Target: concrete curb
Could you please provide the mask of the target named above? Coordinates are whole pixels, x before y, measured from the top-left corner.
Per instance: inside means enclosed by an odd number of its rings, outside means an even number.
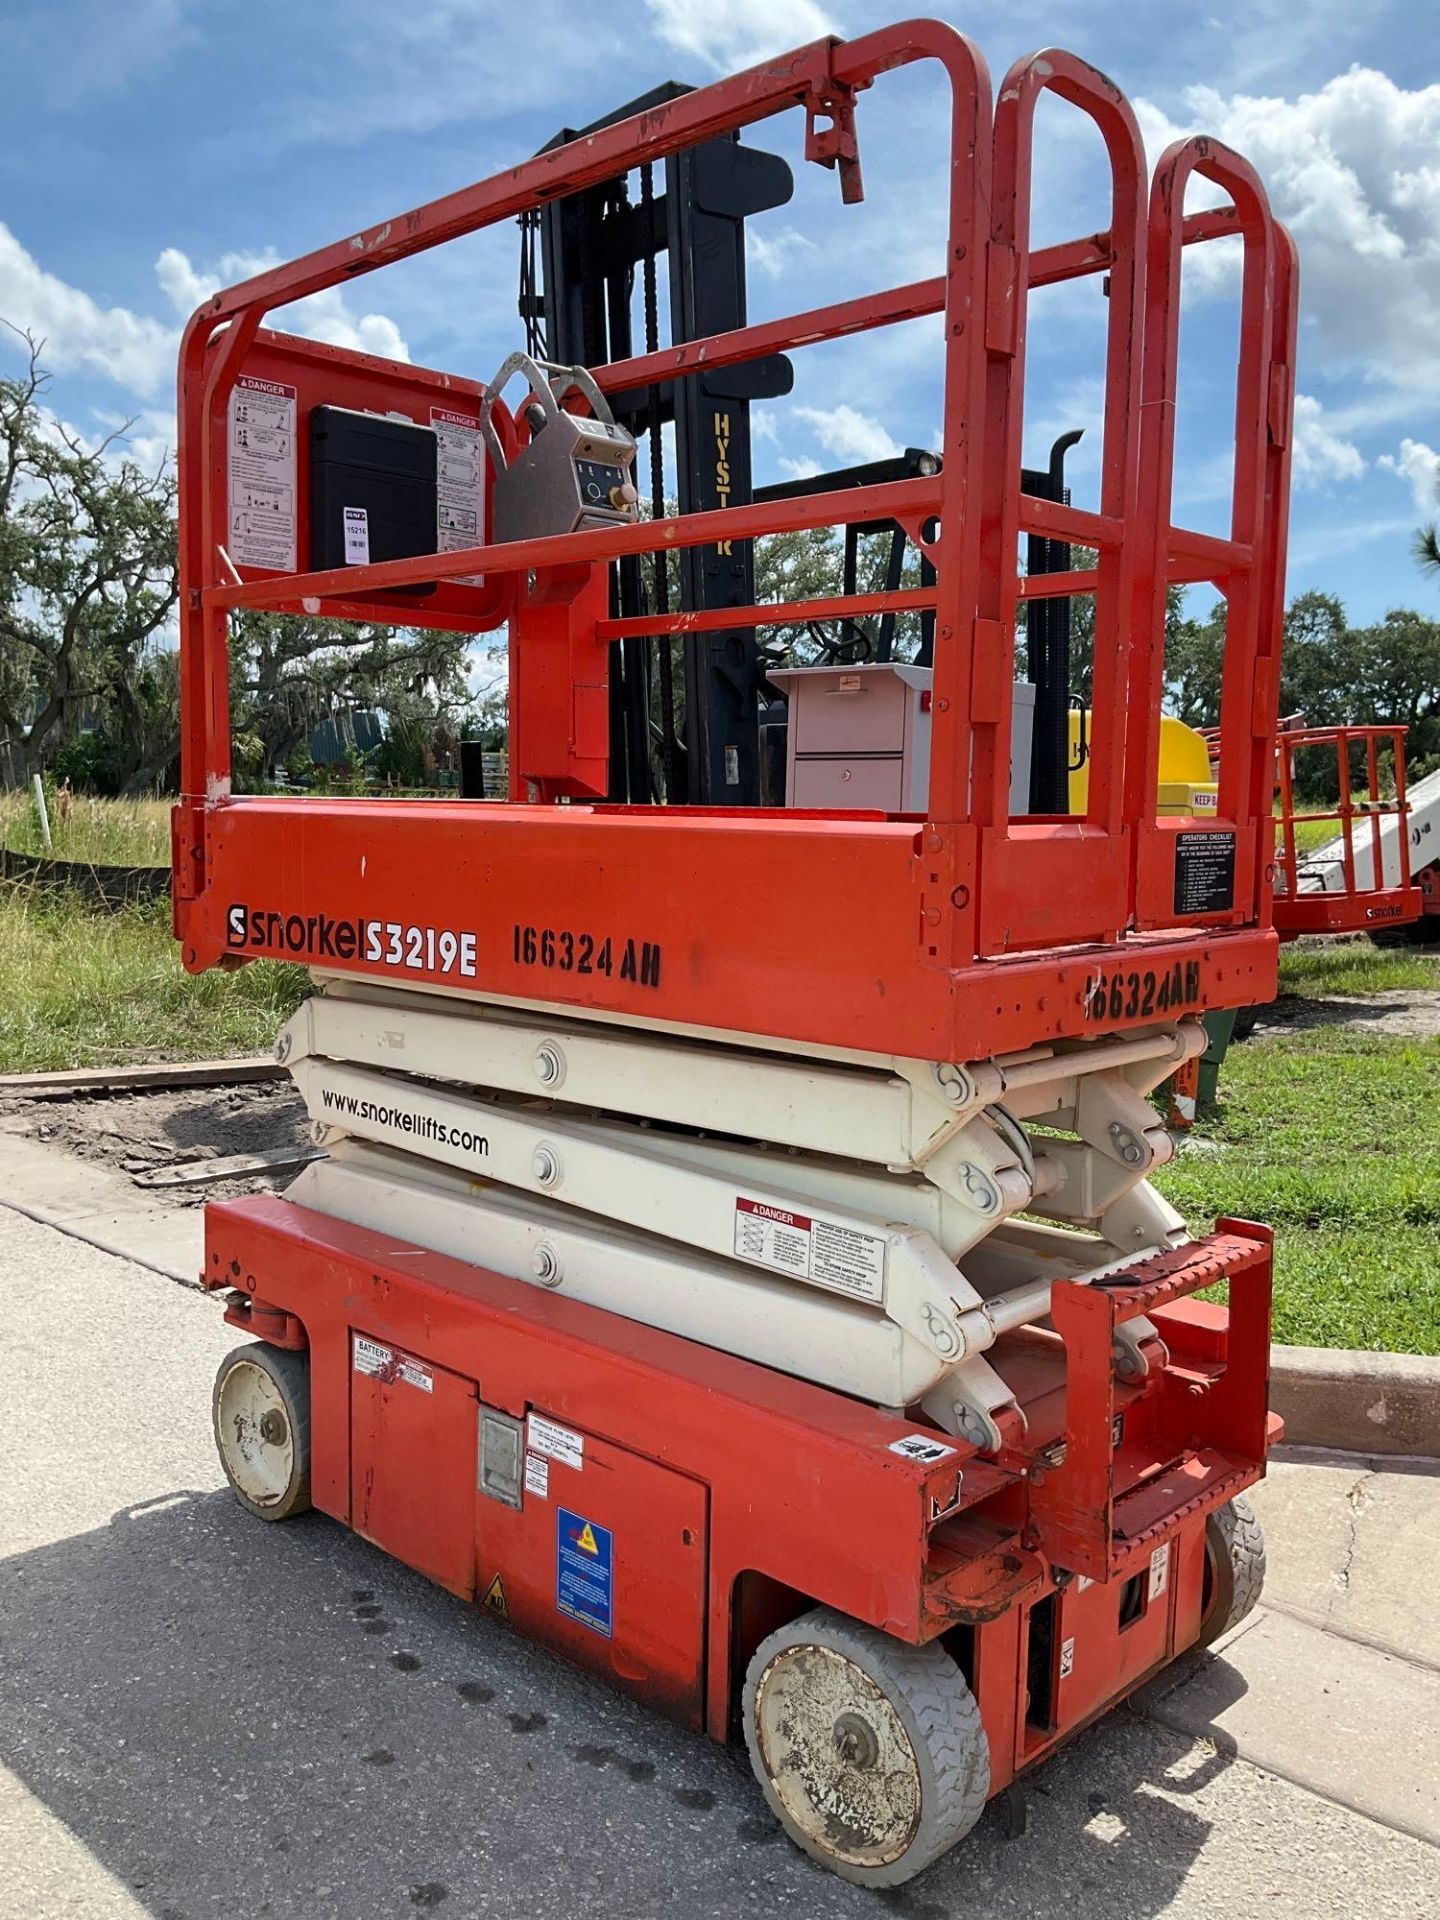
[[[1272,1347],[1270,1406],[1286,1420],[1286,1444],[1381,1456],[1440,1457],[1440,1358],[1294,1346]]]

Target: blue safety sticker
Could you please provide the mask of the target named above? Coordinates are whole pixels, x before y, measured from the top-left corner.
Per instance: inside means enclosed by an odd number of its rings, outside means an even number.
[[[557,1512],[556,1610],[609,1638],[613,1630],[613,1537],[611,1531],[561,1506]]]

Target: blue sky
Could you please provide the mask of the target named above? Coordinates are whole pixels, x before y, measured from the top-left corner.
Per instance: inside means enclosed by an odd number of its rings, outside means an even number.
[[[830,30],[850,36],[898,15],[856,0],[637,1],[613,11],[566,0],[407,0],[4,0],[0,39],[10,72],[0,163],[0,316],[46,337],[55,412],[87,434],[133,418],[133,450],[156,460],[173,438],[173,356],[182,318],[208,289],[481,177],[666,77],[699,83]],[[1411,534],[1432,491],[1440,446],[1440,39],[1430,5],[1274,0],[1165,10],[1080,0],[980,2],[958,17],[999,77],[1015,57],[1045,43],[1066,45],[1108,71],[1138,108],[1152,161],[1175,131],[1212,131],[1251,155],[1301,246],[1303,301],[1290,587],[1336,590],[1357,620],[1437,599],[1408,556]],[[842,209],[833,175],[800,162],[798,117],[754,129],[746,138],[787,153],[798,177],[792,203],[754,223],[749,289],[754,318],[936,272],[942,235],[943,99],[925,69],[885,79],[861,105],[867,206]],[[485,378],[518,341],[515,230],[506,228],[355,283],[294,317],[299,329]],[[934,441],[940,416],[933,321],[801,355],[794,394],[756,419],[759,480]],[[1221,260],[1187,279],[1177,518],[1218,530],[1223,518],[1234,281]],[[1103,304],[1089,283],[1042,294],[1033,307],[1025,454],[1040,460],[1056,432],[1097,420]],[[1097,143],[1067,108],[1043,113],[1037,161],[1037,240],[1093,230],[1106,222]],[[1088,500],[1095,474],[1093,430],[1073,463],[1078,498]],[[0,371],[19,365],[13,341],[0,335]]]

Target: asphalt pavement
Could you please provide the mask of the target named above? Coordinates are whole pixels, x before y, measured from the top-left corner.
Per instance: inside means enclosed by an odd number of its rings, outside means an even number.
[[[743,1761],[606,1692],[316,1514],[276,1527],[248,1519],[225,1489],[208,1428],[215,1364],[237,1340],[215,1302],[54,1227],[0,1208],[0,1339],[6,1414],[0,1451],[0,1920],[201,1920],[201,1915],[357,1920],[422,1912],[563,1920],[899,1914],[913,1920],[1085,1912],[1086,1918],[1216,1914],[1421,1920],[1440,1911],[1440,1650],[1416,1634],[1416,1609],[1393,1598],[1380,1560],[1398,1528],[1416,1588],[1433,1594],[1440,1560],[1435,1479],[1347,1462],[1285,1467],[1261,1493],[1271,1531],[1277,1600],[1218,1657],[1193,1661],[1048,1762],[1031,1781],[1028,1832],[1011,1840],[994,1808],[957,1852],[909,1887],[881,1897],[845,1885],[806,1861],[779,1836]]]

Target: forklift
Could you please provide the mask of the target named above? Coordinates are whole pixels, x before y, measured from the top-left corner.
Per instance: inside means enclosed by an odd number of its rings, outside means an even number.
[[[174,928],[189,970],[281,957],[308,966],[316,987],[276,1042],[326,1150],[287,1190],[208,1206],[203,1277],[243,1336],[214,1383],[214,1435],[235,1496],[261,1520],[318,1508],[507,1627],[715,1741],[744,1741],[766,1802],[793,1842],[847,1880],[884,1889],[910,1881],[1063,1742],[1190,1649],[1215,1642],[1256,1603],[1264,1546],[1246,1498],[1280,1429],[1267,1410],[1271,1233],[1237,1218],[1196,1239],[1149,1179],[1174,1150],[1150,1094],[1206,1044],[1201,1015],[1274,993],[1271,810],[1295,349],[1295,253],[1250,165],[1212,138],[1178,141],[1149,176],[1134,113],[1108,77],[1057,49],[1018,61],[995,93],[977,48],[946,24],[920,20],[806,47],[700,90],[669,86],[503,172],[215,294],[189,321],[180,355],[182,795],[174,816]],[[509,798],[338,798],[234,793],[227,706],[229,617],[243,608],[509,634]],[[752,324],[745,308],[745,224],[789,197],[789,168],[741,135],[789,112],[847,208],[863,200],[861,95],[919,61],[946,80],[949,109],[930,133],[947,185],[946,244],[933,276]],[[521,225],[521,340],[490,382],[332,347],[263,326],[270,310],[490,226]],[[808,346],[939,315],[940,445],[794,486],[752,486],[749,404],[784,394]],[[1222,538],[1171,521],[1181,251],[1230,237],[1242,250],[1232,529]],[[1062,454],[1034,473],[1021,466],[1027,302],[1034,288],[1095,276],[1105,291],[1106,381],[1097,507],[1066,497]],[[1161,797],[1164,595],[1173,581],[1213,581],[1231,608],[1213,794],[1179,809]],[[1089,117],[1109,157],[1109,227],[1041,249],[1029,241],[1032,123],[1047,94]],[[837,591],[756,602],[755,542],[833,528],[844,560]],[[1094,596],[1083,801],[1073,804],[1068,604]],[[1222,208],[1184,213],[1193,175],[1223,190]],[[880,538],[884,572],[860,577],[860,543]],[[677,502],[665,499],[665,436],[674,435]],[[808,636],[798,667],[772,636]]]

